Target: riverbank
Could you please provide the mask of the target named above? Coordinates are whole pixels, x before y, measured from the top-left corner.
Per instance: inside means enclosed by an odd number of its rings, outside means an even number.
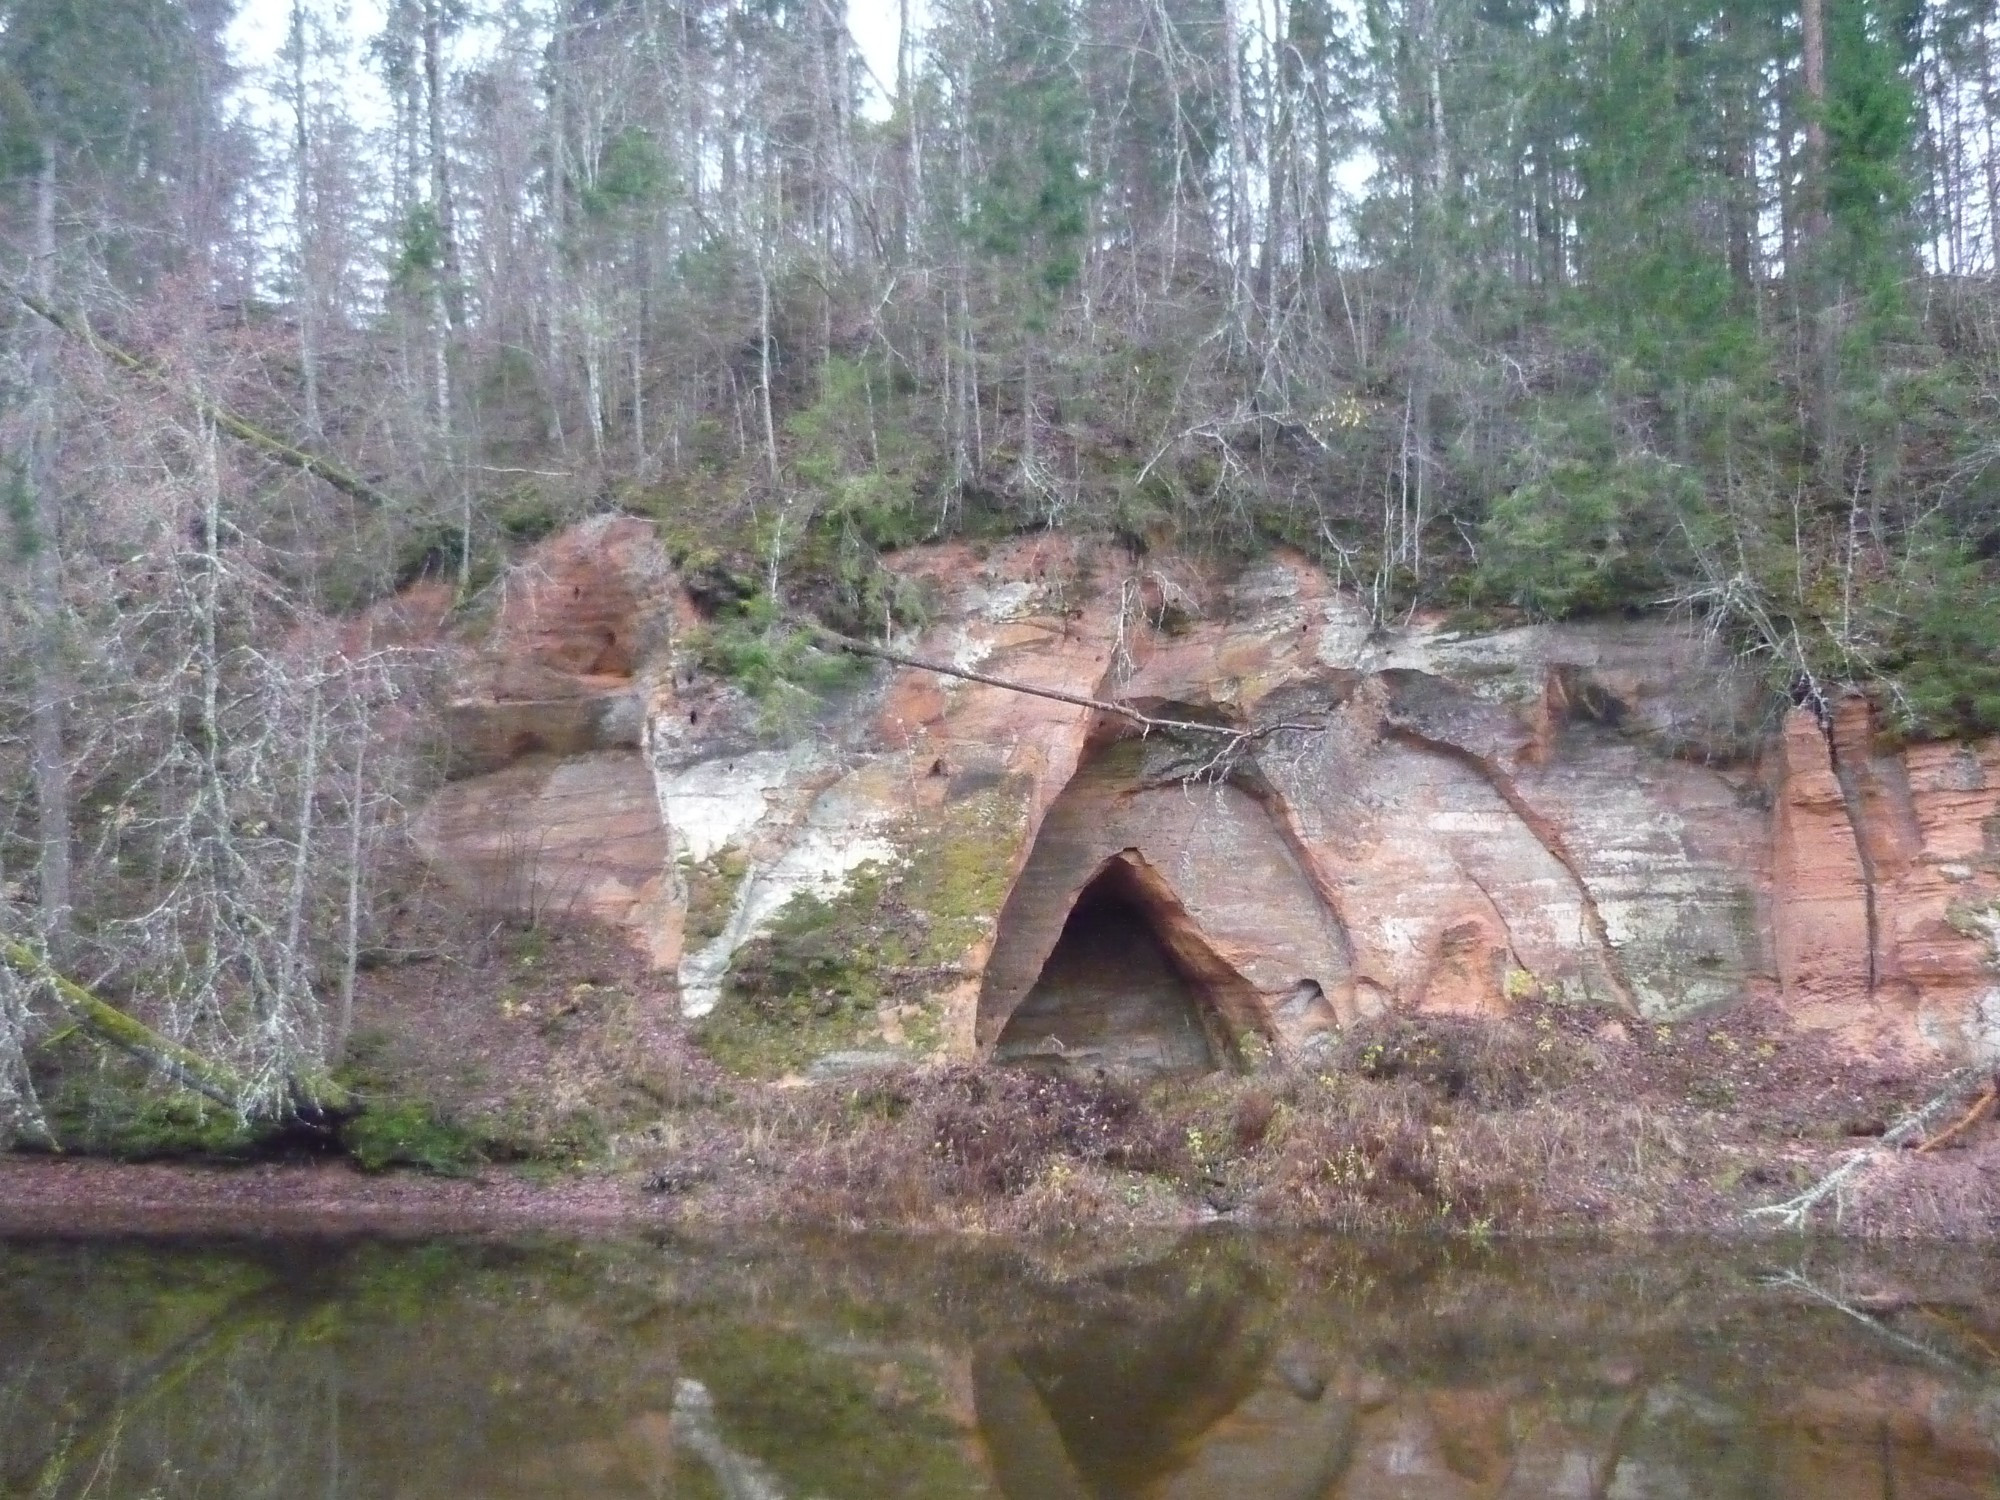
[[[838,1080],[761,1082],[729,1076],[705,1058],[676,1023],[661,1023],[645,1041],[651,1107],[622,1119],[598,1118],[589,1152],[565,1159],[481,1136],[460,1100],[380,1098],[374,1128],[349,1132],[374,1146],[378,1170],[361,1170],[359,1157],[203,1157],[134,1161],[47,1154],[0,1156],[0,1226],[324,1229],[781,1224],[1034,1234],[1085,1227],[1175,1228],[1210,1222],[1377,1233],[1438,1232],[1465,1237],[1814,1231],[1896,1239],[1988,1237],[2000,1226],[2000,1126],[1985,1117],[1942,1139],[1978,1092],[1974,1081],[1902,1143],[1886,1137],[1939,1089],[1937,1076],[1850,1061],[1753,1006],[1683,1028],[1639,1027],[1553,1006],[1501,1023],[1417,1016],[1362,1024],[1307,1067],[1154,1082],[958,1065],[860,1067]],[[1848,1182],[1798,1221],[1754,1211],[1794,1198],[1859,1153],[1866,1159]],[[410,1150],[383,1149],[412,1118],[425,1122]]]

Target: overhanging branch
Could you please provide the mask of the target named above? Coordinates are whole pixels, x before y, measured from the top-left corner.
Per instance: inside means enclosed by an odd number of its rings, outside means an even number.
[[[1318,722],[1284,722],[1253,728],[1242,728],[1206,722],[1149,715],[1129,704],[1016,681],[915,656],[844,635],[815,622],[804,622],[804,628],[820,643],[845,653],[881,660],[892,664],[1109,714],[1131,722],[1146,732],[1160,731],[1220,737],[1243,745],[1286,731],[1321,732],[1327,726]]]

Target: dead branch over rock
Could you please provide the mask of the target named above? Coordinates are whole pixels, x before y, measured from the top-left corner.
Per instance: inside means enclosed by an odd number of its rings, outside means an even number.
[[[1016,681],[915,656],[838,633],[816,622],[806,622],[805,629],[815,638],[835,650],[880,660],[904,667],[1106,713],[1135,724],[1145,732],[1189,733],[1226,739],[1241,746],[1284,732],[1323,732],[1324,722],[1283,722],[1252,728],[1149,715],[1129,704]]]

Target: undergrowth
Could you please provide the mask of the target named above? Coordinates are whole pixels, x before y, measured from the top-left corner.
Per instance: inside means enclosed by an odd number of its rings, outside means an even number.
[[[849,1225],[1026,1231],[1223,1219],[1380,1233],[1430,1232],[1460,1235],[1724,1226],[1892,1119],[1924,1093],[1921,1080],[1838,1060],[1817,1040],[1789,1034],[1755,1009],[1670,1027],[1612,1020],[1604,1012],[1537,1004],[1504,1021],[1404,1015],[1363,1021],[1309,1061],[1192,1081],[1122,1078],[1084,1070],[1035,1071],[964,1063],[889,1066],[841,1083],[799,1089],[746,1084],[713,1095],[713,1107],[680,1115],[662,1149],[640,1154],[681,1213]]]

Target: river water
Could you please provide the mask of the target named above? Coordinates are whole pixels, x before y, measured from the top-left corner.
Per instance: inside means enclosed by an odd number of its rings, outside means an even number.
[[[2000,1256],[1970,1250],[1662,1243],[1612,1248],[1228,1237],[1020,1245],[763,1235],[728,1242],[664,1240],[0,1238],[0,1494],[60,1497],[675,1497],[679,1500],[890,1500],[894,1497],[1450,1500],[1460,1498],[2000,1497]]]

